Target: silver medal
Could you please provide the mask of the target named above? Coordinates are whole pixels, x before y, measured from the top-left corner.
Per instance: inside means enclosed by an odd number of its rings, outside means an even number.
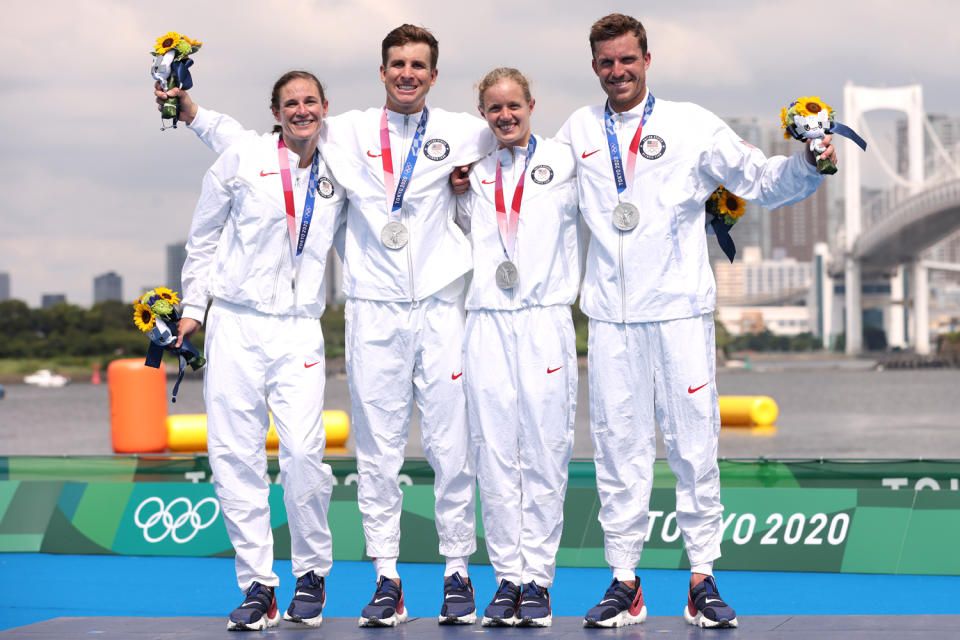
[[[499,287],[503,289],[510,289],[517,285],[518,279],[518,271],[514,263],[508,260],[499,264],[496,271],[496,282]]]
[[[382,243],[387,247],[395,250],[403,248],[408,243],[409,235],[408,231],[402,223],[397,221],[393,221],[387,223],[383,228],[380,235]]]
[[[616,227],[623,231],[629,231],[636,227],[639,221],[639,212],[636,206],[628,202],[621,202],[615,208],[613,212],[613,222]]]

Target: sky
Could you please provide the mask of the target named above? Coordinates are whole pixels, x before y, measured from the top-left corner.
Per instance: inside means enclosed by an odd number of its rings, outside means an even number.
[[[244,0],[194,2],[188,5],[108,0],[38,0],[6,6],[0,32],[6,59],[0,69],[0,271],[11,274],[11,296],[38,307],[42,293],[65,293],[69,302],[87,307],[92,301],[94,276],[113,270],[123,277],[124,297],[131,301],[146,288],[164,284],[165,245],[186,239],[204,171],[217,159],[186,127],[161,132],[149,75],[155,38],[173,29],[205,43],[195,58],[193,98],[202,105],[232,114],[248,127],[266,131],[273,123],[267,106],[273,81],[286,71],[299,67],[314,72],[326,84],[331,114],[382,105],[384,93],[379,79],[380,41],[389,30],[405,21],[430,28],[440,42],[439,78],[428,99],[431,105],[475,113],[475,83],[494,66],[515,66],[528,75],[537,105],[532,121],[535,132],[551,136],[575,108],[604,100],[591,67],[587,35],[592,22],[610,12],[630,13],[645,23],[652,60],[647,82],[658,98],[693,101],[724,117],[758,117],[778,126],[780,108],[801,95],[819,95],[843,117],[843,86],[892,87],[921,83],[926,112],[960,115],[960,40],[953,29],[960,19],[960,5],[933,0],[806,3],[766,0],[613,2],[488,0],[484,2]],[[882,111],[869,121],[879,146],[872,152],[892,154],[892,113]]]

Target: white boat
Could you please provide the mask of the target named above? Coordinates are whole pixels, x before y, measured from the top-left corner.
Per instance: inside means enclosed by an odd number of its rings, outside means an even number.
[[[32,374],[24,377],[24,383],[48,388],[57,387],[63,387],[71,381],[69,377],[54,373],[49,370],[42,369]]]

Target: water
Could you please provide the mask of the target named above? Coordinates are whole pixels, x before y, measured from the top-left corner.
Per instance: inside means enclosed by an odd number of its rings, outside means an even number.
[[[721,369],[716,377],[721,395],[769,395],[778,403],[780,411],[776,433],[758,436],[747,429],[724,427],[720,439],[720,457],[737,458],[909,458],[960,459],[960,370],[905,370],[875,371],[862,361],[788,359],[755,363],[751,370]],[[109,402],[107,385],[73,384],[59,389],[43,389],[22,385],[6,385],[6,397],[0,401],[0,455],[95,455],[111,453]],[[574,457],[592,458],[588,418],[586,369],[581,369]],[[183,382],[176,405],[168,404],[169,413],[203,413],[202,384],[198,377]],[[326,408],[350,411],[346,377],[338,374],[327,378]],[[413,426],[406,452],[411,457],[423,456],[417,424]],[[662,443],[658,443],[658,456],[663,457]]]

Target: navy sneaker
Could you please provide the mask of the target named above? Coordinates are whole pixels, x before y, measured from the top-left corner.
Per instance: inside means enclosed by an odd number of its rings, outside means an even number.
[[[625,583],[614,579],[601,601],[587,612],[583,623],[584,627],[618,627],[641,623],[646,619],[647,611],[644,603],[639,579],[635,579],[636,588],[631,588]]]
[[[705,580],[689,590],[688,595],[688,603],[684,610],[684,618],[690,624],[704,628],[734,628],[739,626],[734,609],[725,603],[719,594],[713,576],[708,576]]]
[[[231,612],[227,625],[227,630],[236,631],[261,630],[278,625],[280,618],[273,587],[266,586],[255,581],[248,589],[243,603]]]
[[[382,627],[395,626],[407,620],[408,614],[404,606],[402,589],[400,584],[391,579],[381,576],[378,582],[376,591],[370,603],[363,608],[359,623],[359,627]]]
[[[520,621],[517,616],[521,597],[521,588],[505,579],[500,582],[499,587],[492,600],[485,610],[481,626],[514,626]]]
[[[444,579],[444,599],[438,620],[439,624],[449,625],[456,624],[473,624],[476,620],[476,608],[473,588],[469,578],[465,579],[456,571],[454,574]]]
[[[552,616],[548,589],[538,586],[534,580],[523,586],[518,616],[520,620],[517,626],[526,627],[549,627],[552,623]]]
[[[286,620],[312,627],[319,627],[322,621],[322,611],[325,604],[325,585],[323,577],[319,577],[311,570],[299,578],[297,582],[294,596],[287,610],[282,617]]]

